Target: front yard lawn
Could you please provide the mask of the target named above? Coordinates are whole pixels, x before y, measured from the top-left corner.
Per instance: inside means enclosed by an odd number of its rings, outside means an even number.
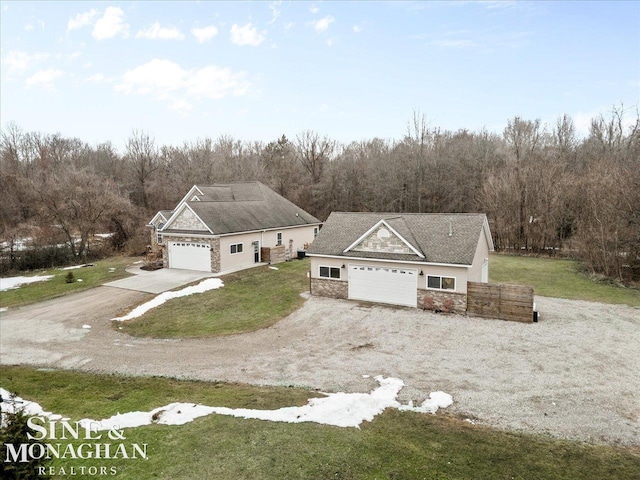
[[[124,269],[129,265],[142,259],[138,257],[129,257],[119,256],[93,262],[93,266],[67,270],[63,270],[55,268],[23,276],[44,275],[55,275],[51,280],[22,285],[17,289],[13,289],[0,292],[0,306],[10,308],[48,300],[102,285],[104,283],[130,276]],[[73,283],[66,283],[65,278],[69,272],[73,272],[74,279]]]
[[[68,473],[71,467],[116,467],[118,479],[256,479],[320,479],[324,478],[357,479],[393,478],[404,479],[557,479],[610,480],[640,478],[640,453],[638,449],[587,444],[541,436],[505,432],[472,424],[445,414],[432,415],[388,410],[370,422],[364,422],[360,429],[335,427],[311,423],[293,424],[210,415],[180,426],[155,425],[123,429],[124,439],[107,443],[147,444],[148,459],[77,459],[55,460],[53,466],[57,469],[64,467]],[[37,401],[45,410],[69,416],[72,421],[87,418],[99,419],[135,410],[147,411],[174,401],[200,402],[206,405],[236,408],[271,409],[303,404],[316,394],[302,389],[267,387],[186,381],[161,378],[135,378],[64,371],[41,371],[23,367],[4,367],[0,373],[0,386],[29,400]],[[76,446],[85,440],[74,440]]]
[[[224,287],[200,294],[174,299],[150,311],[139,318],[124,322],[114,322],[114,328],[122,327],[122,331],[134,336],[147,336],[159,338],[187,337],[208,337],[218,335],[247,332],[270,326],[299,308],[304,301],[300,294],[308,289],[308,279],[306,273],[309,268],[309,260],[295,260],[277,265],[278,271],[266,266],[249,269],[223,276]]]
[[[490,260],[490,281],[496,283],[507,283],[529,285],[534,287],[535,294],[543,296],[572,299],[614,304],[625,304],[631,306],[640,306],[640,290],[616,285],[609,282],[591,278],[581,271],[579,262],[570,260],[493,254]]]

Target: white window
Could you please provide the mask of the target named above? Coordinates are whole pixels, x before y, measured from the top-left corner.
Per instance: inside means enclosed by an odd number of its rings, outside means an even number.
[[[319,269],[319,275],[321,278],[325,278],[340,279],[340,270],[342,270],[338,267],[334,267],[320,266]]]
[[[239,244],[231,244],[230,247],[230,253],[233,254],[242,253],[243,251],[243,244],[241,243],[237,243]]]
[[[283,245],[282,244],[282,232],[277,232],[277,246]]]
[[[314,239],[318,236],[318,227],[314,227],[313,233]]]
[[[427,288],[434,289],[455,290],[455,277],[449,277],[433,276],[429,275],[427,278]]]

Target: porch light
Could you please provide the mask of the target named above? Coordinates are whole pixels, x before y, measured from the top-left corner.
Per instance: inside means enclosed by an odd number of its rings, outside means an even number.
[[[344,268],[342,269],[346,268],[345,264],[342,264],[341,268]]]
[[[419,274],[420,276],[424,276],[424,274],[422,270],[421,270]]]

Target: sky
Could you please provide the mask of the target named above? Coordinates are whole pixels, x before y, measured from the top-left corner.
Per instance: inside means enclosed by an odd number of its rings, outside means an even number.
[[[415,111],[423,114],[432,128],[502,131],[514,115],[551,124],[562,114],[571,115],[580,134],[587,134],[590,118],[624,104],[629,122],[640,106],[640,1],[515,2],[511,1],[378,2],[149,2],[59,2],[0,1],[0,122],[4,130],[11,121],[24,130],[75,137],[92,144],[110,141],[120,149],[134,129],[146,131],[161,145],[179,145],[202,138],[228,135],[241,140],[270,142],[284,134],[291,138],[308,129],[345,143],[375,138],[401,140]]]

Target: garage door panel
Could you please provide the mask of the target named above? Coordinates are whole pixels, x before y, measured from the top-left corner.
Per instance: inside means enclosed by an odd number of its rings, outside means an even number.
[[[350,265],[348,282],[349,286],[349,298],[351,299],[417,307],[417,271],[412,269],[391,268],[366,265]]]
[[[206,243],[190,242],[169,242],[169,268],[203,271],[211,272],[211,268],[210,245]]]

